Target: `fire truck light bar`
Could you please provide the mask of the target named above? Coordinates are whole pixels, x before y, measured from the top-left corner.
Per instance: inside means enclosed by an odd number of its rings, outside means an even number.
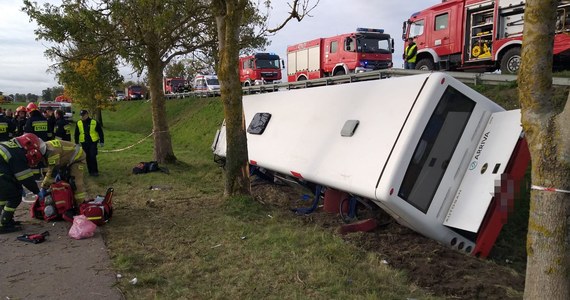
[[[357,28],[356,31],[359,32],[371,32],[380,33],[384,33],[384,29],[380,29],[366,28]]]

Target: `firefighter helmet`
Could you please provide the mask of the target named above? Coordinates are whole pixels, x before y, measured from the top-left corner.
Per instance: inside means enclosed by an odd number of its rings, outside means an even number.
[[[38,108],[36,104],[32,102],[31,102],[27,105],[26,109],[28,113],[29,113],[35,110],[38,110]]]
[[[22,106],[18,106],[20,107],[17,107],[16,111],[17,113],[21,111],[25,111],[24,112],[26,111],[26,107]]]
[[[42,159],[45,152],[46,147],[44,142],[39,138],[35,135],[31,133],[26,133],[21,136],[14,138],[17,144],[26,151],[25,155],[29,166],[32,167],[36,166]]]

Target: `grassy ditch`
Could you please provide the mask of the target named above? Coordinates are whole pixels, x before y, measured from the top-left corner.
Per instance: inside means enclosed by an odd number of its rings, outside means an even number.
[[[102,193],[109,185],[115,188],[115,214],[112,221],[105,227],[107,244],[115,267],[122,276],[119,285],[129,299],[152,298],[172,299],[177,298],[362,298],[374,299],[430,298],[429,293],[409,284],[404,273],[391,269],[383,263],[378,255],[359,249],[317,226],[308,226],[299,219],[291,218],[290,212],[264,205],[249,198],[222,200],[222,171],[213,163],[210,148],[214,134],[222,119],[222,110],[218,98],[174,100],[168,101],[167,106],[175,153],[180,162],[167,166],[171,174],[157,173],[131,175],[131,169],[137,162],[152,160],[152,143],[149,138],[127,151],[99,154],[100,177],[90,181],[90,190]],[[150,108],[146,102],[119,103],[116,112],[105,112],[106,149],[116,149],[126,147],[147,136],[151,129]],[[136,277],[138,281],[134,286],[127,281]]]

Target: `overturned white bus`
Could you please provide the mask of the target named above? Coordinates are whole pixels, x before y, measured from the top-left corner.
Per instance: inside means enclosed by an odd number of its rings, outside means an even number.
[[[523,176],[530,159],[520,123],[520,110],[508,111],[443,72],[412,76],[246,96],[243,100],[250,164],[372,200],[400,223],[426,236],[458,250],[483,257],[488,255],[511,209],[516,183]],[[221,127],[212,146],[215,155],[224,157],[226,149],[225,128]]]

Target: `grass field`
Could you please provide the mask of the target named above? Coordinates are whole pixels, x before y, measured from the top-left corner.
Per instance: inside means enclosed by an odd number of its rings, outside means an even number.
[[[290,212],[269,207],[249,198],[222,200],[222,172],[213,162],[210,146],[223,118],[219,98],[168,100],[167,107],[175,153],[180,162],[166,166],[171,174],[155,173],[132,175],[130,170],[137,162],[152,160],[152,141],[148,139],[124,152],[99,153],[100,177],[90,181],[90,190],[102,193],[111,185],[115,190],[115,215],[106,228],[106,239],[115,268],[124,277],[118,283],[129,299],[226,298],[355,298],[372,299],[431,298],[428,293],[408,283],[406,276],[402,272],[388,268],[377,255],[360,250],[316,226],[307,226],[299,220],[290,217]],[[119,149],[139,141],[151,132],[150,104],[145,102],[126,102],[118,105],[116,112],[105,112],[104,118],[106,141],[104,149]],[[137,285],[129,284],[127,280],[137,277]]]

